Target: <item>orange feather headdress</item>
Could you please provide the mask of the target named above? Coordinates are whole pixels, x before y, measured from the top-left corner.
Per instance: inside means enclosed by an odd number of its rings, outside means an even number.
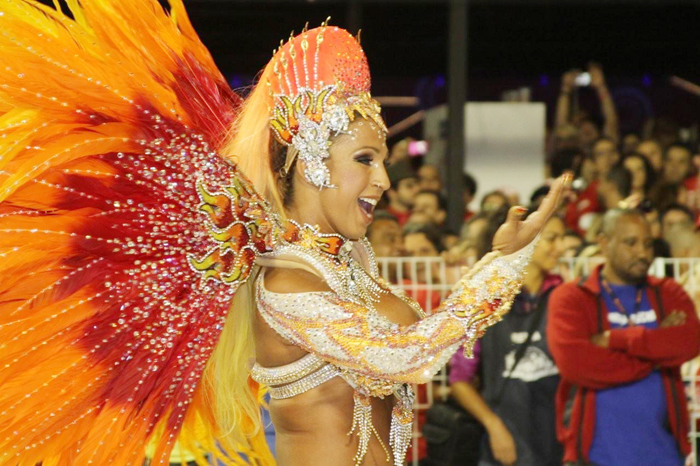
[[[328,26],[326,21],[321,27],[304,31],[299,35],[291,38],[276,51],[268,66],[267,83],[270,92],[272,113],[270,124],[277,140],[283,144],[293,147],[297,151],[290,151],[284,169],[288,169],[297,154],[306,164],[305,175],[308,181],[320,188],[331,187],[330,174],[323,161],[329,157],[330,137],[347,131],[356,114],[377,124],[386,133],[386,128],[381,116],[379,103],[371,97],[370,90],[371,81],[367,59],[358,40],[341,28]]]

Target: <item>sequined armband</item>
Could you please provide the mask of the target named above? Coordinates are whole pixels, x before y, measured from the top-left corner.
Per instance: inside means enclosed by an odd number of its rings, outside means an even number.
[[[498,252],[489,253],[476,264],[472,271],[460,280],[452,294],[442,303],[439,310],[448,312],[464,327],[466,339],[463,345],[466,357],[472,357],[472,351],[476,340],[482,336],[488,327],[500,321],[511,308],[513,300],[520,290],[525,266],[528,262],[535,242],[512,256],[504,257]]]

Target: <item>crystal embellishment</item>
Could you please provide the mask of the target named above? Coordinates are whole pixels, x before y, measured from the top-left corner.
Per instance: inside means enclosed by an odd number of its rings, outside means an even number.
[[[329,151],[331,144],[330,138],[348,130],[350,120],[342,105],[329,105],[328,109],[324,111],[322,119],[318,123],[303,115],[299,117],[299,130],[292,140],[292,146],[299,151],[299,157],[306,165],[304,173],[306,179],[319,189],[333,187],[330,181],[330,173],[324,162],[330,156]]]

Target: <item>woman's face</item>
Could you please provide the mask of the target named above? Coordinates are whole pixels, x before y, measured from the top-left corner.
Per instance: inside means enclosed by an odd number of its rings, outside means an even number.
[[[642,160],[637,157],[629,157],[624,160],[624,167],[631,173],[632,177],[632,188],[635,190],[643,190],[646,182],[646,175],[647,177],[645,166]]]
[[[662,149],[660,145],[654,140],[649,140],[642,142],[637,146],[636,151],[643,155],[648,159],[652,166],[654,170],[658,172],[663,169],[663,160]]]
[[[390,185],[385,166],[388,154],[385,135],[376,125],[358,117],[349,127],[349,133],[336,136],[329,150],[330,156],[326,163],[329,169],[331,182],[337,188],[326,188],[319,191],[321,210],[319,223],[322,227],[351,239],[357,239],[364,236],[369,225],[373,219],[373,210],[384,192]]]
[[[404,239],[404,249],[406,254],[410,257],[436,257],[440,254],[433,244],[423,232],[407,234]],[[405,263],[404,275],[419,283],[429,283],[428,276],[424,262],[418,262],[415,269],[416,273],[415,277],[412,276],[412,267],[410,263]],[[437,263],[433,262],[431,268],[431,278],[433,282],[439,279],[439,267]]]
[[[485,197],[482,201],[482,211],[487,212],[492,212],[504,207],[508,204],[508,200],[505,195],[498,193],[491,193]]]
[[[565,231],[565,227],[563,221],[557,217],[552,217],[546,224],[541,233],[540,238],[533,252],[532,263],[544,272],[552,270],[557,264],[563,253],[563,239]]]

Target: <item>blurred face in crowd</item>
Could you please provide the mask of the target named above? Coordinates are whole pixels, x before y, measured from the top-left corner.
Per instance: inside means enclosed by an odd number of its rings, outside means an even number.
[[[430,165],[424,165],[418,170],[419,184],[421,190],[429,190],[439,192],[442,190],[442,182],[440,173],[437,167]]]
[[[633,192],[643,192],[645,187],[646,179],[647,175],[645,165],[642,159],[636,156],[629,156],[624,161],[624,167],[632,174],[632,186]]]
[[[419,183],[417,178],[406,178],[399,181],[395,189],[393,190],[392,201],[399,203],[404,209],[410,209],[413,205],[416,195],[420,189]]]
[[[677,229],[692,228],[694,223],[693,218],[689,216],[686,211],[673,209],[664,213],[662,220],[662,230],[664,237],[667,237]]]
[[[540,234],[540,238],[535,247],[531,260],[532,264],[539,268],[542,272],[547,272],[553,269],[557,264],[562,255],[564,246],[563,241],[565,230],[564,222],[559,217],[552,217],[546,224]]]
[[[488,220],[485,218],[474,218],[469,221],[466,225],[463,231],[463,238],[471,244],[478,244],[481,240],[488,225]]]
[[[671,146],[667,151],[664,163],[664,177],[667,182],[673,184],[680,184],[689,176],[691,168],[691,152],[684,148],[677,146]]]
[[[442,209],[440,207],[437,193],[431,192],[423,192],[416,195],[412,211],[412,222],[414,214],[419,218],[427,220],[427,221],[436,225],[442,225],[446,217],[446,212]]]
[[[562,242],[562,257],[567,258],[571,258],[575,257],[578,251],[581,247],[584,241],[577,235],[572,234],[568,234],[563,237]]]
[[[670,239],[669,244],[672,257],[677,258],[689,258],[694,257],[694,253],[698,250],[698,246],[700,246],[700,239],[692,228],[685,228],[676,230]]]
[[[597,188],[597,192],[606,210],[614,208],[618,206],[623,197],[619,191],[617,185],[612,181],[606,178],[600,180]]]
[[[600,137],[599,130],[593,122],[589,120],[583,120],[579,128],[579,136],[582,147],[589,147],[594,141]]]
[[[555,129],[554,140],[554,150],[569,149],[579,149],[581,142],[579,136],[579,129],[572,125],[568,124],[559,127]]]
[[[402,232],[398,222],[392,219],[381,218],[374,221],[370,227],[368,234],[368,239],[372,245],[373,250],[378,257],[395,257],[401,255],[403,243]]]
[[[489,194],[488,194],[482,199],[481,206],[481,210],[484,212],[493,212],[502,208],[506,207],[508,204],[508,200],[505,195],[499,192],[494,192]]]
[[[405,158],[408,156],[408,149],[409,143],[413,140],[410,138],[406,138],[394,144],[391,148],[389,159],[392,163]]]
[[[656,172],[661,172],[663,165],[663,158],[662,149],[660,145],[654,140],[647,140],[642,142],[637,146],[636,151],[646,157]]]
[[[591,158],[584,158],[581,162],[580,175],[588,184],[596,179],[596,169],[595,164]]]
[[[636,152],[637,147],[640,143],[640,139],[638,135],[633,133],[625,135],[622,141],[622,150],[623,154],[630,154]]]
[[[440,255],[437,249],[424,233],[408,233],[404,239],[404,250],[406,255],[412,257],[436,257]],[[416,266],[416,273],[415,280],[420,283],[427,283],[429,282],[424,263],[419,262]],[[436,262],[431,269],[432,273],[431,282],[440,279]],[[403,276],[413,279],[412,272],[410,264],[406,264],[406,269]]]
[[[661,223],[658,210],[652,209],[644,214],[646,220],[650,227],[651,234],[653,238],[661,238],[662,234],[662,230]]]
[[[620,156],[615,143],[609,140],[603,139],[595,143],[592,149],[592,156],[598,176],[598,179],[603,179],[614,165],[619,161]]]
[[[508,205],[513,206],[520,205],[520,196],[519,192],[512,190],[504,193],[506,197]]]
[[[434,223],[431,218],[427,215],[417,212],[411,214],[407,223],[421,225],[435,224]]]
[[[653,240],[648,223],[640,216],[629,214],[623,214],[616,219],[612,228],[603,232],[600,242],[602,252],[607,261],[604,276],[614,284],[638,284],[643,282],[653,259]]]

